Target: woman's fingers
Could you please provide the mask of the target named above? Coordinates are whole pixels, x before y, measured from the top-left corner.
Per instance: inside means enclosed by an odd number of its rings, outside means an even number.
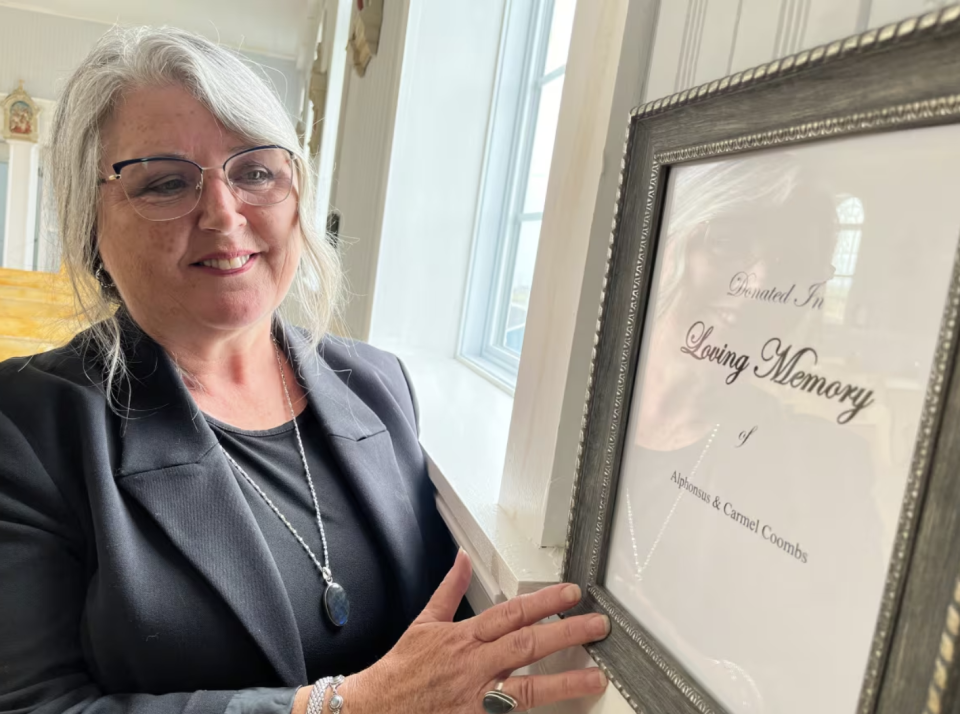
[[[472,568],[469,557],[464,550],[460,548],[454,564],[437,589],[424,609],[414,622],[413,625],[433,622],[451,622],[471,582]]]
[[[547,656],[572,646],[585,644],[602,639],[609,633],[609,620],[605,615],[592,614],[572,617],[543,624],[527,626],[506,635],[486,647],[483,654],[493,671],[511,671],[535,662]]]
[[[533,593],[518,596],[485,611],[473,619],[474,637],[483,642],[494,642],[509,633],[569,609],[579,601],[581,595],[580,588],[572,584],[562,583],[557,585],[550,586]]]
[[[504,681],[503,692],[518,700],[517,711],[525,711],[564,700],[600,694],[606,687],[607,679],[597,667],[555,674],[511,677]]]

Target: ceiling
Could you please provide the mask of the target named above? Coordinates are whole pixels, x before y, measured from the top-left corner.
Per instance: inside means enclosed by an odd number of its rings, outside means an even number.
[[[161,0],[26,0],[0,0],[0,6],[47,13],[72,18],[112,24],[117,22],[128,24],[173,25],[202,34],[225,45],[274,57],[295,60],[303,56],[305,49],[314,47],[316,40],[317,16],[322,0]]]

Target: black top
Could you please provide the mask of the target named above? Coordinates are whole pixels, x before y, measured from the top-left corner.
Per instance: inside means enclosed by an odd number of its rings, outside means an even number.
[[[334,627],[323,611],[324,581],[304,549],[258,493],[239,473],[234,473],[272,555],[289,596],[300,635],[308,677],[312,680],[331,673],[349,674],[366,668],[386,653],[406,624],[394,608],[390,608],[392,581],[387,565],[375,542],[372,530],[354,495],[344,483],[315,416],[307,409],[297,418],[324,525],[334,580],[344,588],[350,600],[350,620],[341,628]],[[292,421],[270,430],[248,431],[206,417],[222,445],[295,528],[322,564],[326,561]]]
[[[0,363],[0,712],[127,714],[288,714],[298,687],[309,683],[299,624],[276,559],[210,425],[202,417],[168,354],[121,314],[121,346],[131,377],[120,382],[113,412],[105,403],[102,387],[107,368],[96,349],[87,349],[84,336],[54,352]],[[354,497],[388,573],[391,617],[413,622],[455,559],[456,549],[440,516],[417,435],[415,403],[397,358],[364,344],[329,337],[316,350],[302,331],[278,326],[276,334],[294,365],[341,485]],[[333,573],[345,580],[351,568],[340,566],[356,546],[332,546]]]

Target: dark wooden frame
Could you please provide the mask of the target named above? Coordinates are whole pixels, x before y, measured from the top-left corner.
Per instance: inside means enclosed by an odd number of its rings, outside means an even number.
[[[599,584],[605,566],[625,428],[645,317],[669,167],[684,162],[824,139],[960,122],[960,6],[954,6],[817,48],[642,106],[630,115],[586,401],[563,577],[582,586],[584,600],[571,614],[602,612],[611,616],[612,632],[606,640],[587,649],[634,708],[650,714],[722,714],[727,711]],[[954,655],[960,629],[960,381],[956,379],[960,294],[960,252],[955,262],[877,625],[856,714],[960,713],[960,669]]]

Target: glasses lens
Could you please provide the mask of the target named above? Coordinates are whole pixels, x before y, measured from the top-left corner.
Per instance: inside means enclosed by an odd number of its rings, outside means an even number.
[[[243,201],[249,204],[261,206],[273,205],[282,202],[290,195],[293,182],[293,169],[290,155],[286,150],[271,148],[247,152],[234,157],[228,162],[225,168],[229,184],[236,195]]]
[[[153,159],[126,166],[122,169],[120,181],[128,198],[136,211],[142,216],[150,220],[170,220],[187,214],[196,207],[200,195],[201,173],[196,166],[188,162],[168,159]]]

